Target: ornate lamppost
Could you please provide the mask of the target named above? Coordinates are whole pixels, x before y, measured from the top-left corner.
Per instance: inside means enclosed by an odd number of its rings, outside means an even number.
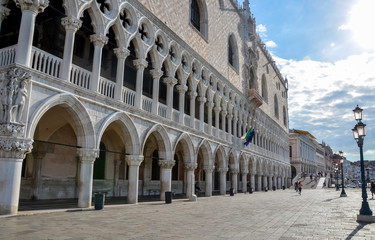
[[[353,110],[355,118],[357,122],[357,123],[354,128],[353,130],[352,128],[354,138],[356,141],[360,150],[360,163],[361,171],[362,193],[362,205],[358,215],[357,216],[357,221],[360,222],[375,222],[375,218],[373,215],[372,217],[372,212],[367,201],[367,194],[366,185],[367,185],[365,177],[365,172],[363,156],[363,144],[364,138],[366,135],[366,129],[365,131],[366,124],[363,124],[361,120],[362,120],[362,113],[363,109],[361,109],[357,104],[357,107]]]
[[[340,158],[342,178],[342,190],[340,196],[341,197],[347,197],[347,195],[344,188],[345,187],[344,185],[344,181],[343,166],[344,159],[343,156],[343,152],[341,151],[339,151]]]
[[[338,174],[339,170],[338,165],[336,162],[335,166],[336,180],[336,191],[339,191]]]

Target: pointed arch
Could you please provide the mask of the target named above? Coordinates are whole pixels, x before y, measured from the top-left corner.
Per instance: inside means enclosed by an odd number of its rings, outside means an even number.
[[[155,134],[154,135],[157,141],[159,152],[159,157],[160,159],[164,159],[171,160],[173,157],[171,143],[170,139],[166,130],[162,125],[158,124],[156,124],[149,130],[142,140],[141,151],[143,154],[146,141],[151,134]]]
[[[225,150],[223,146],[221,145],[219,145],[216,149],[214,153],[215,159],[217,155],[218,159],[219,165],[220,168],[224,168],[228,167],[228,166]]]
[[[183,155],[184,153],[183,160],[184,158],[184,163],[194,163],[196,160],[194,156],[196,155],[196,151],[195,151],[193,143],[190,136],[186,133],[182,133],[179,138],[178,138],[174,147],[173,148],[173,152],[176,152],[177,147],[179,143],[183,145],[184,146],[183,150],[184,148]]]
[[[239,58],[238,47],[236,39],[233,33],[231,33],[228,38],[228,62],[237,72],[239,69]]]
[[[190,22],[192,26],[193,27],[202,34],[205,39],[208,40],[208,14],[206,2],[205,0],[190,0]]]
[[[202,149],[204,156],[204,165],[207,166],[213,166],[212,150],[210,145],[208,141],[205,139],[203,139],[198,146],[198,152],[200,148],[201,149]]]

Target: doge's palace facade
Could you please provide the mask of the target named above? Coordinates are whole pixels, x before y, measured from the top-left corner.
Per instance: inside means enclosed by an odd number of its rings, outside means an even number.
[[[231,187],[236,192],[245,192],[248,184],[256,191],[274,187],[279,189],[290,185],[290,169],[288,127],[287,80],[283,78],[256,31],[255,19],[250,12],[248,0],[242,7],[232,0],[16,0],[0,0],[0,7],[0,184],[0,214],[15,214],[18,210],[19,199],[78,199],[78,207],[90,207],[93,192],[106,192],[108,196],[124,197],[127,203],[138,203],[138,196],[159,195],[163,201],[167,190],[182,194],[192,201],[196,200],[194,185],[198,183],[204,195],[225,194]],[[240,138],[251,128],[255,127],[255,137],[246,148]]]

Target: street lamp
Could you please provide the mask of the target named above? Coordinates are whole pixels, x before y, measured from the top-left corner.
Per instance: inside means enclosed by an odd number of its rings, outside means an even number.
[[[339,191],[338,176],[339,169],[338,168],[338,164],[337,163],[335,164],[336,168],[335,166],[336,178],[336,191]]]
[[[360,162],[361,170],[362,192],[362,204],[359,215],[357,215],[357,221],[364,222],[375,222],[375,218],[373,215],[372,217],[372,212],[367,201],[367,195],[365,173],[363,155],[363,145],[364,137],[366,136],[366,132],[365,128],[366,124],[361,123],[362,117],[362,113],[363,109],[361,109],[357,104],[357,107],[353,110],[355,118],[357,122],[357,123],[353,129],[352,128],[354,138],[356,141],[360,150]]]
[[[344,188],[344,181],[343,166],[344,159],[343,156],[343,152],[341,151],[339,151],[340,159],[341,166],[342,180],[342,190],[340,196],[341,197],[347,197],[347,195]]]

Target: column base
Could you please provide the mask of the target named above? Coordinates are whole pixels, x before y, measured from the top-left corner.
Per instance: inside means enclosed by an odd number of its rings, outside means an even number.
[[[364,215],[358,214],[357,217],[357,222],[370,223],[375,223],[375,216],[369,215]]]
[[[1,205],[0,203],[0,215],[14,215],[18,213],[18,205]]]
[[[189,199],[191,202],[197,202],[197,196],[194,194],[192,194]]]

